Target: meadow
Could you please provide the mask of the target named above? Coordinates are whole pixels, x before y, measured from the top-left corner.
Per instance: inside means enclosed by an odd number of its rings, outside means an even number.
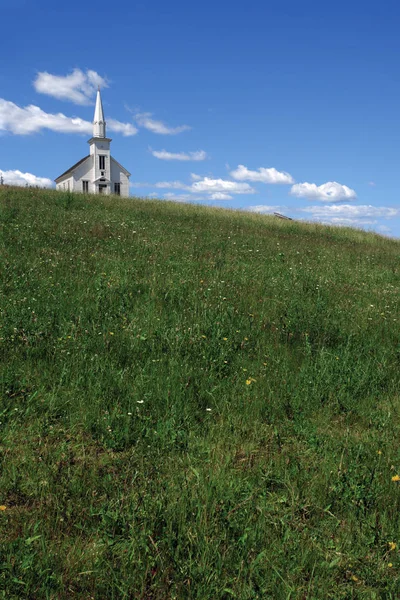
[[[93,196],[0,186],[0,599],[32,599],[255,600],[396,599],[400,597],[400,331],[400,242],[358,230],[279,220],[269,216],[151,200]]]

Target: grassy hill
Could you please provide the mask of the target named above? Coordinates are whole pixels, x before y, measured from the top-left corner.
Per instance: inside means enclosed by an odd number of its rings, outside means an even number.
[[[400,409],[400,242],[360,231],[281,221],[271,217],[155,201],[95,197],[2,186],[0,190],[1,303],[0,356],[0,599],[63,599],[300,599],[399,598],[400,546]]]

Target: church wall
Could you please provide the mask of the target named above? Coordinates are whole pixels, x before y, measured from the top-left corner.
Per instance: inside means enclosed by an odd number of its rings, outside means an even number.
[[[73,191],[74,189],[74,184],[73,177],[67,177],[61,182],[56,184],[56,190],[63,191]]]
[[[114,193],[114,183],[120,183],[120,195],[124,197],[129,196],[129,179],[121,169],[114,159],[111,159],[111,193]]]
[[[74,184],[74,191],[81,192],[83,191],[82,180],[85,180],[89,182],[88,187],[88,193],[95,193],[94,187],[92,183],[93,178],[92,169],[92,163],[94,159],[90,158],[82,164],[77,167],[73,174]]]

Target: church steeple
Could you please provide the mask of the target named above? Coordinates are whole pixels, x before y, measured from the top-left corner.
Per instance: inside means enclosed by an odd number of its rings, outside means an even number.
[[[106,125],[100,91],[100,87],[99,86],[97,93],[95,111],[94,115],[93,128],[93,138],[106,138]]]

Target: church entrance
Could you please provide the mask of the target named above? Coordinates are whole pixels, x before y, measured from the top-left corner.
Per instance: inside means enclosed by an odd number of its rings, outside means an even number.
[[[99,184],[99,194],[106,193],[107,185],[101,184]]]

